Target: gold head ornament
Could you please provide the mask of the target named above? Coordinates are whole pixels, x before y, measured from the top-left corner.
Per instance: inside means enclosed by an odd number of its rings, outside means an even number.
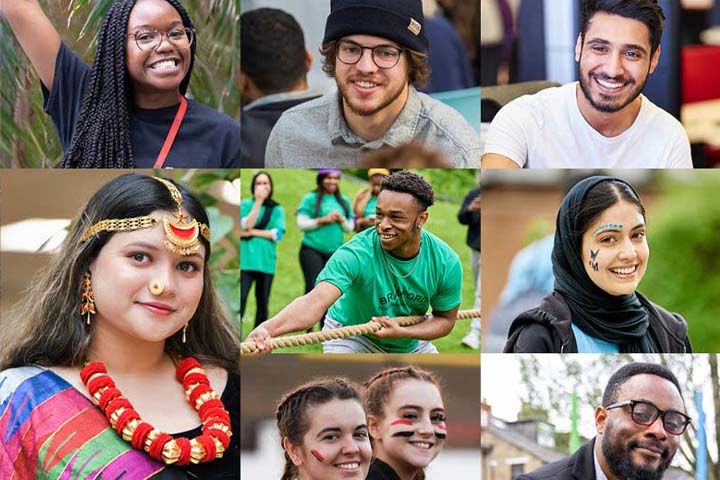
[[[86,241],[95,235],[104,231],[110,232],[129,231],[151,228],[162,222],[165,235],[164,247],[171,252],[181,255],[189,255],[197,252],[200,246],[199,235],[202,235],[209,243],[211,238],[208,225],[201,223],[182,211],[183,200],[180,192],[172,182],[160,177],[150,177],[160,182],[169,190],[171,196],[177,205],[177,212],[165,215],[160,219],[150,215],[119,219],[105,219],[98,222],[88,228],[81,238],[81,242]]]

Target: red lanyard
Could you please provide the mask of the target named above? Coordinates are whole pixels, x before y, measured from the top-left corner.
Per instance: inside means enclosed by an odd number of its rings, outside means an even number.
[[[159,154],[154,164],[153,168],[163,168],[163,166],[176,137],[178,131],[182,123],[187,107],[187,102],[184,96],[180,96],[180,103],[175,117]]]

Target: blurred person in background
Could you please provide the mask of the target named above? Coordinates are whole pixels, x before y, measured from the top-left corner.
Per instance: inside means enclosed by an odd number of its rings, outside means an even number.
[[[284,209],[272,199],[273,190],[272,179],[267,172],[258,172],[253,177],[251,183],[251,197],[241,201],[241,319],[244,315],[247,299],[251,286],[255,282],[255,294],[256,304],[255,327],[267,320],[269,298],[277,261],[277,242],[281,240],[286,229]]]
[[[358,193],[353,202],[353,210],[355,217],[355,230],[359,232],[367,228],[375,226],[375,210],[377,201],[377,197],[381,188],[382,180],[391,173],[388,169],[380,168],[368,169],[368,173],[369,186]]]
[[[481,227],[481,196],[480,186],[469,192],[463,201],[463,203],[457,215],[458,221],[462,224],[468,226],[466,241],[471,253],[471,263],[475,285],[475,300],[473,309],[480,309],[481,305],[481,245],[480,241]],[[480,318],[473,318],[471,325],[471,330],[461,341],[462,344],[474,349],[478,349],[480,345]]]
[[[319,97],[320,93],[308,89],[307,75],[312,63],[312,55],[305,47],[304,34],[299,24],[291,15],[279,9],[260,8],[255,10],[244,11],[240,17],[241,49],[240,82],[242,106],[241,119],[241,167],[246,168],[252,167],[259,168],[264,167],[267,140],[273,127],[284,111],[311,99]]]
[[[450,166],[441,152],[417,142],[413,142],[397,147],[384,147],[374,151],[370,152],[363,156],[360,165],[367,168],[374,167],[390,169],[409,168],[450,168]]]

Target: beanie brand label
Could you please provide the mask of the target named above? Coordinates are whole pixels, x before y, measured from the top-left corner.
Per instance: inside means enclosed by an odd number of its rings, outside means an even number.
[[[410,31],[415,35],[419,35],[422,27],[420,23],[414,19],[412,17],[409,24],[407,28]]]

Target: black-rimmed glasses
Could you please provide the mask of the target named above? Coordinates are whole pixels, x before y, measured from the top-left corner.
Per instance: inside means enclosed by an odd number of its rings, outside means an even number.
[[[129,34],[129,36],[133,37],[139,49],[145,51],[155,50],[160,45],[163,36],[167,37],[168,41],[174,45],[181,48],[190,46],[194,38],[194,29],[183,27],[174,28],[167,32],[162,32],[152,29],[146,29],[137,31]]]
[[[634,422],[643,426],[650,426],[656,421],[658,417],[662,418],[663,427],[669,434],[676,435],[682,435],[691,421],[690,417],[676,410],[661,410],[652,403],[647,401],[639,400],[629,400],[613,404],[604,408],[607,410],[629,406],[631,409],[631,417]]]
[[[336,43],[336,57],[343,63],[349,65],[353,65],[358,63],[362,57],[364,50],[370,50],[372,59],[376,66],[383,69],[389,69],[394,67],[398,64],[401,54],[406,50],[389,45],[378,45],[374,47],[366,47],[351,41],[341,40]]]

